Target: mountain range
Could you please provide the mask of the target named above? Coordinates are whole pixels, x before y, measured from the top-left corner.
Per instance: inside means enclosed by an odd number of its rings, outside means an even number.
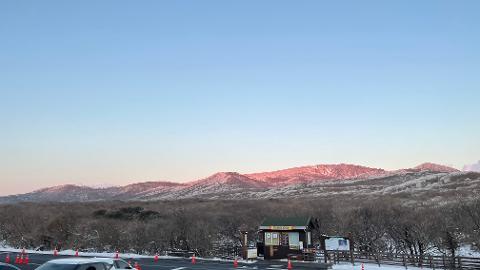
[[[166,182],[146,182],[114,187],[101,188],[73,185],[64,185],[46,188],[23,194],[0,197],[0,203],[35,202],[79,202],[113,200],[169,200],[193,198],[212,199],[236,199],[295,198],[341,196],[355,197],[362,196],[393,196],[408,197],[414,200],[419,200],[423,199],[432,201],[450,198],[459,194],[463,196],[476,196],[475,191],[480,189],[480,173],[474,172],[462,172],[451,167],[430,163],[425,163],[415,167],[392,171],[376,168],[347,164],[329,164],[298,167],[269,172],[242,174],[235,172],[220,172],[203,179],[186,183]]]

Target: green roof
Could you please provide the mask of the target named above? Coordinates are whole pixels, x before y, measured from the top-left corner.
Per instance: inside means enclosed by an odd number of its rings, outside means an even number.
[[[311,217],[294,217],[278,218],[268,217],[270,218],[266,218],[262,223],[261,226],[308,226],[310,225]]]

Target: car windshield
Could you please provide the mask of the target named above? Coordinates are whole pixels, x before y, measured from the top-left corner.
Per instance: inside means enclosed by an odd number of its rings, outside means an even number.
[[[36,269],[37,270],[74,270],[79,266],[76,264],[68,264],[50,263],[46,263]]]
[[[16,270],[18,269],[10,265],[0,264],[0,270]]]

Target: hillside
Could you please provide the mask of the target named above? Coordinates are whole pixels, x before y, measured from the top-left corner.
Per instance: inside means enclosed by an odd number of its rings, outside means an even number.
[[[55,201],[60,202],[77,202],[119,200],[129,201],[136,200],[150,201],[155,200],[170,200],[191,198],[214,199],[250,199],[283,198],[336,197],[340,196],[345,198],[366,196],[371,197],[387,195],[406,198],[406,202],[411,201],[440,201],[449,199],[459,195],[466,196],[475,196],[475,190],[480,190],[480,173],[472,172],[461,172],[450,167],[429,163],[425,163],[413,168],[392,171],[347,164],[306,166],[270,172],[247,174],[241,174],[234,172],[220,172],[206,178],[186,183],[164,182],[149,182],[133,184],[121,187],[95,188],[82,186],[68,185],[47,188],[24,194],[0,197],[0,203],[33,202]]]
[[[247,174],[248,177],[270,183],[274,185],[280,185],[300,183],[306,183],[319,180],[338,180],[374,176],[385,174],[386,171],[382,169],[378,169],[355,165],[345,164],[330,164],[326,165],[305,166],[287,169],[270,172]]]

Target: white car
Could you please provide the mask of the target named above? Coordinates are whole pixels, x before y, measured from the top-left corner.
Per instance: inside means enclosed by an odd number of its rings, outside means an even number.
[[[104,263],[107,265],[107,270],[116,270],[135,269],[129,263],[122,259],[116,258],[92,258],[91,260],[99,262]]]
[[[35,270],[109,270],[110,268],[108,264],[97,260],[93,260],[89,258],[71,258],[69,259],[57,259],[49,261],[40,266]]]

